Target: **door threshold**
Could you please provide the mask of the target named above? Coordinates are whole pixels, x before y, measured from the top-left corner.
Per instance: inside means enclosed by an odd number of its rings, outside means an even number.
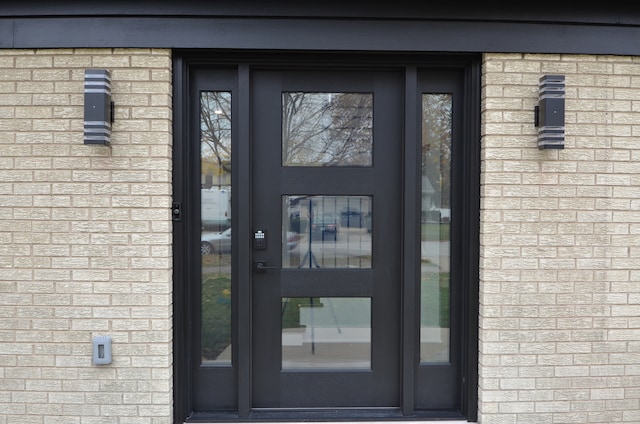
[[[383,424],[404,422],[408,424],[416,424],[437,422],[444,424],[471,424],[457,411],[450,410],[442,411],[421,411],[409,416],[403,415],[400,410],[392,409],[330,409],[298,410],[294,409],[280,410],[254,410],[246,417],[240,417],[236,412],[194,413],[186,419],[185,424],[197,423],[202,424],[228,424],[251,423],[288,424],[306,424],[312,422],[327,424],[345,424],[352,423]]]
[[[435,423],[440,424],[472,424],[478,422],[470,422],[463,420],[431,419],[433,420],[405,420],[413,424],[431,424]],[[398,420],[382,421],[370,421],[366,420],[352,421],[345,420],[347,421],[321,421],[325,424],[359,424],[363,423],[372,424],[386,424],[397,423]],[[201,424],[237,424],[240,422],[247,422],[242,420],[230,422],[220,421],[185,421],[185,424],[195,422]],[[270,421],[271,424],[307,424],[311,421],[295,421],[273,422]]]

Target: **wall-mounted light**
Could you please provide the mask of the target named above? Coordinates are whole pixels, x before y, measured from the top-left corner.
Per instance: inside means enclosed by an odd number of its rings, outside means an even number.
[[[545,75],[539,79],[539,102],[535,109],[535,126],[538,127],[538,149],[564,149],[564,136],[565,128],[564,124],[565,116],[565,79],[564,75]]]
[[[111,76],[109,70],[90,69],[85,70],[84,89],[84,144],[103,145],[110,146],[111,126],[113,119],[113,103],[111,100]]]

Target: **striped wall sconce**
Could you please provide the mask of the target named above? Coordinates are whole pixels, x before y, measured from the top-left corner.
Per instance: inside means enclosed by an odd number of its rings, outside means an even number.
[[[547,149],[563,149],[565,138],[565,79],[564,75],[545,75],[539,79],[539,102],[535,109],[535,125],[538,129],[538,147],[540,150]]]
[[[84,144],[93,145],[101,145],[110,146],[111,126],[113,120],[113,103],[111,99],[111,75],[108,70],[90,69],[85,70],[84,89]]]

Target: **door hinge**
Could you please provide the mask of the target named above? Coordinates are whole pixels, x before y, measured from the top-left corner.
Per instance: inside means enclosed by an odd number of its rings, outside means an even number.
[[[172,205],[172,217],[173,221],[180,221],[181,219],[181,203],[175,202]]]

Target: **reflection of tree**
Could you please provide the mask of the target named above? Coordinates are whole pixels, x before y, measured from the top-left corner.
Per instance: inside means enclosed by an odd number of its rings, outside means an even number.
[[[201,148],[202,170],[202,174],[222,175],[231,173],[231,92],[210,91],[212,92],[201,92],[200,103],[201,131]]]
[[[356,165],[365,166],[371,163],[372,130],[372,96],[368,94],[344,93],[316,93],[288,92],[283,94],[282,138],[283,142],[283,163],[288,164],[334,166]]]
[[[422,172],[437,190],[440,196],[440,207],[446,208],[450,207],[450,175],[452,128],[452,99],[450,94],[424,94],[422,104],[423,114],[422,137]]]
[[[334,155],[338,163],[363,166],[371,164],[372,130],[373,113],[372,96],[360,94],[344,93],[336,97],[334,102],[333,123],[331,135],[331,139],[335,140],[336,148]]]

